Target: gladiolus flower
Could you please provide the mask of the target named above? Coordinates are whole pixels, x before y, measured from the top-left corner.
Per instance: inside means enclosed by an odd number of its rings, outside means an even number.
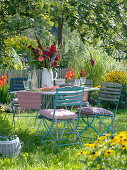
[[[57,65],[57,62],[54,62],[52,65],[52,67],[57,67],[58,63]]]
[[[43,51],[41,50],[39,50],[38,54],[39,56],[43,55]]]
[[[39,56],[38,61],[43,61],[44,60],[43,56]]]
[[[82,69],[80,73],[80,76],[83,77],[87,77],[86,73],[84,69]]]
[[[76,74],[75,73],[73,68],[72,70],[68,70],[65,77],[68,79],[75,79]]]
[[[95,63],[95,62],[91,57],[90,62],[92,66],[93,67]]]

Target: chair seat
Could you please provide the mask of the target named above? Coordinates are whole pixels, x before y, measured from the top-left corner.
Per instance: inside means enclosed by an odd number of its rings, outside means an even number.
[[[56,109],[55,115],[55,119],[57,120],[61,119],[60,120],[64,119],[62,120],[67,119],[75,119],[77,115],[73,112],[63,109]],[[43,110],[39,111],[39,114],[50,119],[53,119],[53,113],[54,109],[41,109]]]
[[[106,109],[98,107],[83,107],[81,110],[81,114],[90,115],[113,115],[113,112],[110,111]]]

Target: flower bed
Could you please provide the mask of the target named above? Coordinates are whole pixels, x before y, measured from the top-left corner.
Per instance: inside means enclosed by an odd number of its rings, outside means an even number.
[[[127,158],[126,156],[127,152],[127,131],[121,131],[123,132],[119,132],[119,133],[112,136],[108,134],[99,138],[93,143],[88,143],[84,145],[86,147],[80,152],[76,154],[81,157],[81,162],[87,164],[88,167],[100,169],[113,169],[127,166],[126,164]]]

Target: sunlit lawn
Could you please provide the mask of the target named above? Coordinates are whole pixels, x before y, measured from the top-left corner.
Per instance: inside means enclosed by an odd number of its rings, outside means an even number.
[[[16,128],[14,129],[12,125],[12,115],[8,112],[5,117],[5,114],[1,114],[0,121],[0,134],[3,135],[7,135],[16,134],[21,139],[19,140],[23,142],[23,146],[21,154],[18,157],[14,158],[0,158],[0,169],[5,170],[3,169],[20,170],[28,169],[37,170],[41,170],[46,169],[53,170],[57,169],[62,170],[73,170],[78,169],[78,170],[86,168],[86,165],[81,163],[77,154],[77,152],[82,151],[82,146],[71,146],[63,147],[57,151],[53,144],[54,143],[43,143],[41,146],[38,137],[35,136],[35,130],[36,132],[38,121],[35,126],[34,123],[34,119],[32,118],[17,118],[16,123]],[[114,126],[116,132],[121,131],[127,130],[127,109],[119,109],[118,112]],[[84,135],[85,137],[85,134],[89,134],[94,137],[94,132],[92,131],[86,131]],[[92,142],[92,140],[89,140],[85,138],[82,138],[83,143]]]

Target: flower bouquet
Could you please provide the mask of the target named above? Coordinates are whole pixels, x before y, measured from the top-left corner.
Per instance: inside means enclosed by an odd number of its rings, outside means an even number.
[[[31,45],[28,46],[28,47],[32,52],[33,60],[33,64],[36,68],[40,69],[41,68],[46,68],[48,69],[53,68],[58,66],[58,62],[62,59],[62,55],[61,55],[59,47],[57,50],[56,45],[55,41],[51,46],[46,46],[44,49],[40,43],[40,42],[37,38],[38,48],[36,49]]]

